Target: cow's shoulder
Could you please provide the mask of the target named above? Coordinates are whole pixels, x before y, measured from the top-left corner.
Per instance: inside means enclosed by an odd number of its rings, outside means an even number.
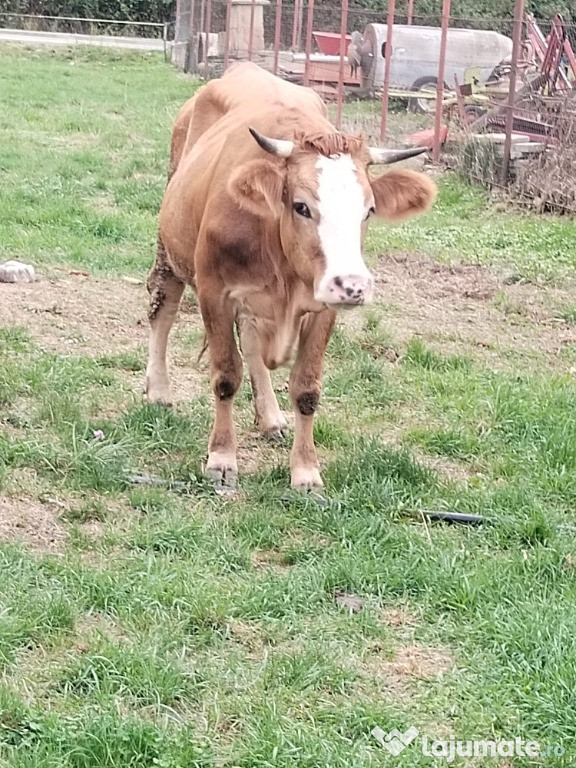
[[[210,200],[204,211],[201,241],[205,243],[205,258],[212,262],[216,262],[220,271],[230,277],[237,276],[242,272],[252,274],[254,279],[266,271],[264,260],[265,246],[265,233],[262,221],[255,216],[239,209],[232,199],[223,196],[219,201]]]

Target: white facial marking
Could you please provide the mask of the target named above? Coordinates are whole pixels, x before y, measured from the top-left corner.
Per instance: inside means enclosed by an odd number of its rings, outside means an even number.
[[[365,196],[351,156],[346,153],[330,157],[319,156],[316,165],[319,171],[318,188],[318,207],[320,218],[318,229],[319,238],[326,262],[326,271],[315,291],[317,300],[328,303],[343,303],[342,299],[334,294],[333,282],[335,278],[354,276],[365,281],[371,293],[371,276],[363,260],[361,249],[361,228],[367,212]]]

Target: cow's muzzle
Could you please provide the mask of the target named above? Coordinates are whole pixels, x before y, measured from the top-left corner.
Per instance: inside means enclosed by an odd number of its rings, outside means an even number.
[[[355,306],[370,302],[372,298],[373,288],[373,281],[370,275],[339,275],[332,277],[322,279],[315,296],[316,300],[329,305],[335,308]]]

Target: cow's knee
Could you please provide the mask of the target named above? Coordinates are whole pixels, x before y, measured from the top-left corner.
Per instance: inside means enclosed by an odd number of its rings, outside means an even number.
[[[294,400],[295,406],[300,414],[304,416],[312,416],[318,408],[320,397],[320,393],[319,389],[308,389],[295,395]]]
[[[241,384],[242,378],[242,364],[240,356],[237,353],[230,361],[225,364],[220,364],[213,374],[212,379],[212,389],[217,400],[223,402],[231,400],[237,392]]]

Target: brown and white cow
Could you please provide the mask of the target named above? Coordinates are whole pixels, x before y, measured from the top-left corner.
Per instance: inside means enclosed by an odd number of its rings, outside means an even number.
[[[206,84],[182,107],[173,127],[170,175],[160,213],[157,260],[148,278],[151,334],[145,387],[150,402],[171,403],[166,357],[168,339],[186,283],[195,287],[200,305],[211,362],[211,383],[216,403],[206,470],[209,477],[220,486],[235,487],[237,468],[233,400],[242,380],[242,359],[235,340],[234,327],[238,326],[242,353],[250,374],[257,422],[264,437],[278,439],[286,425],[271,384],[269,370],[293,362],[288,388],[295,414],[295,430],[290,462],[292,487],[303,489],[322,486],[313,436],[313,418],[319,402],[324,354],[339,309],[370,302],[374,282],[362,256],[363,237],[371,214],[393,222],[426,211],[435,199],[435,184],[424,175],[410,170],[395,170],[374,178],[367,173],[370,163],[390,163],[421,151],[394,152],[367,147],[362,138],[337,132],[327,118],[326,106],[314,91],[280,80],[250,62],[232,66],[221,79]]]

